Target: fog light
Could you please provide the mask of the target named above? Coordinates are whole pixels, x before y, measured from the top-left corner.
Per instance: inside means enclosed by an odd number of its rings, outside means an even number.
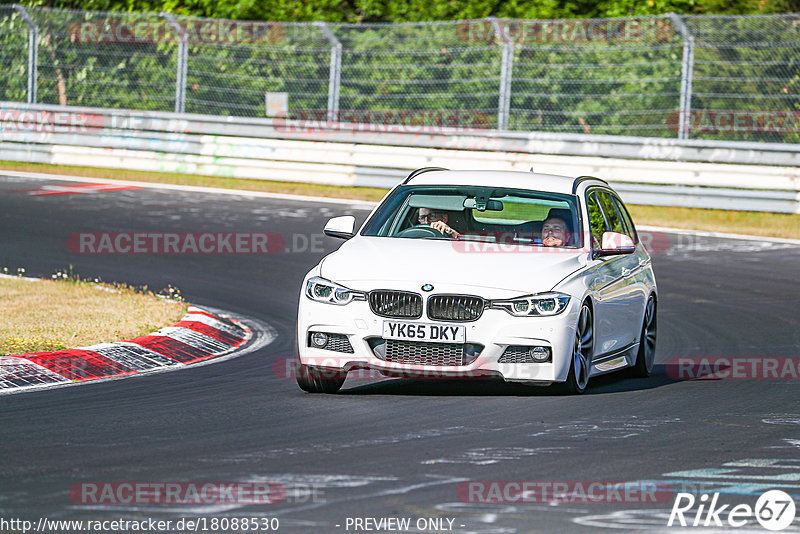
[[[311,336],[311,340],[313,345],[318,348],[322,348],[326,345],[328,340],[328,336],[324,333],[320,332],[314,332]]]
[[[535,347],[532,347],[529,352],[530,355],[533,360],[538,363],[541,363],[549,361],[551,356],[551,352],[549,347],[544,347],[539,346]]]

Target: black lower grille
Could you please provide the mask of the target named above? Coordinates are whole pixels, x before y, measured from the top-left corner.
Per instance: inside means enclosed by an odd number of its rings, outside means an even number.
[[[386,340],[379,338],[371,338],[367,340],[376,357],[384,361],[401,364],[433,366],[462,366],[472,364],[478,357],[485,346],[474,343],[441,343]]]
[[[322,347],[315,347],[311,341],[311,334],[309,334],[308,346],[336,352],[347,353],[354,353],[353,348],[349,341],[348,337],[344,334],[326,333],[328,339],[326,344]]]
[[[530,353],[530,347],[520,346],[508,346],[504,351],[498,361],[500,363],[535,363]]]
[[[377,315],[385,317],[408,318],[420,318],[422,315],[422,300],[421,296],[414,293],[400,291],[376,290],[369,293],[369,302],[372,312]]]
[[[433,343],[387,340],[385,354],[383,360],[395,363],[436,366],[459,366],[464,365],[464,344]]]
[[[461,322],[475,321],[482,315],[485,301],[479,297],[464,295],[435,295],[428,298],[427,311],[428,317],[432,319]]]
[[[507,346],[497,363],[522,364],[547,363],[552,361],[552,349],[548,347],[536,346],[537,347],[527,346]],[[531,353],[532,349],[536,351],[539,359],[535,359]]]

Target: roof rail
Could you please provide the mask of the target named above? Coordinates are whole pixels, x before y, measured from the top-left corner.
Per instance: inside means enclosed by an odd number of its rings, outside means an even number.
[[[574,180],[572,189],[572,193],[575,194],[580,183],[587,180],[595,180],[599,181],[608,185],[608,183],[604,180],[596,177],[590,176],[580,176]]]
[[[410,173],[402,183],[402,184],[406,184],[413,178],[423,173],[431,171],[446,171],[450,170],[445,168],[439,167],[425,167],[414,170]]]

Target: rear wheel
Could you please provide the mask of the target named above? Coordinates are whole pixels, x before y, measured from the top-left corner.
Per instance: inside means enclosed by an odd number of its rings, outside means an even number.
[[[591,309],[588,304],[584,303],[581,310],[576,329],[574,344],[572,354],[572,359],[567,380],[562,387],[564,393],[571,394],[579,394],[583,393],[588,383],[591,362],[593,353],[594,341],[593,319]]]
[[[346,373],[332,371],[328,371],[307,366],[298,362],[296,377],[297,382],[300,388],[309,393],[336,393],[342,386],[346,378]]]
[[[656,347],[657,331],[657,306],[654,297],[650,297],[645,308],[645,314],[641,334],[639,348],[635,365],[631,369],[631,375],[635,377],[645,378],[650,376],[654,365],[654,360]]]

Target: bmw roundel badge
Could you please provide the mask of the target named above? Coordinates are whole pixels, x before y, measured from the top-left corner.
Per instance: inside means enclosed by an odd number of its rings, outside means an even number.
[[[426,284],[425,284],[420,288],[424,291],[428,292],[433,290],[434,289],[433,285],[432,285],[428,283]]]

